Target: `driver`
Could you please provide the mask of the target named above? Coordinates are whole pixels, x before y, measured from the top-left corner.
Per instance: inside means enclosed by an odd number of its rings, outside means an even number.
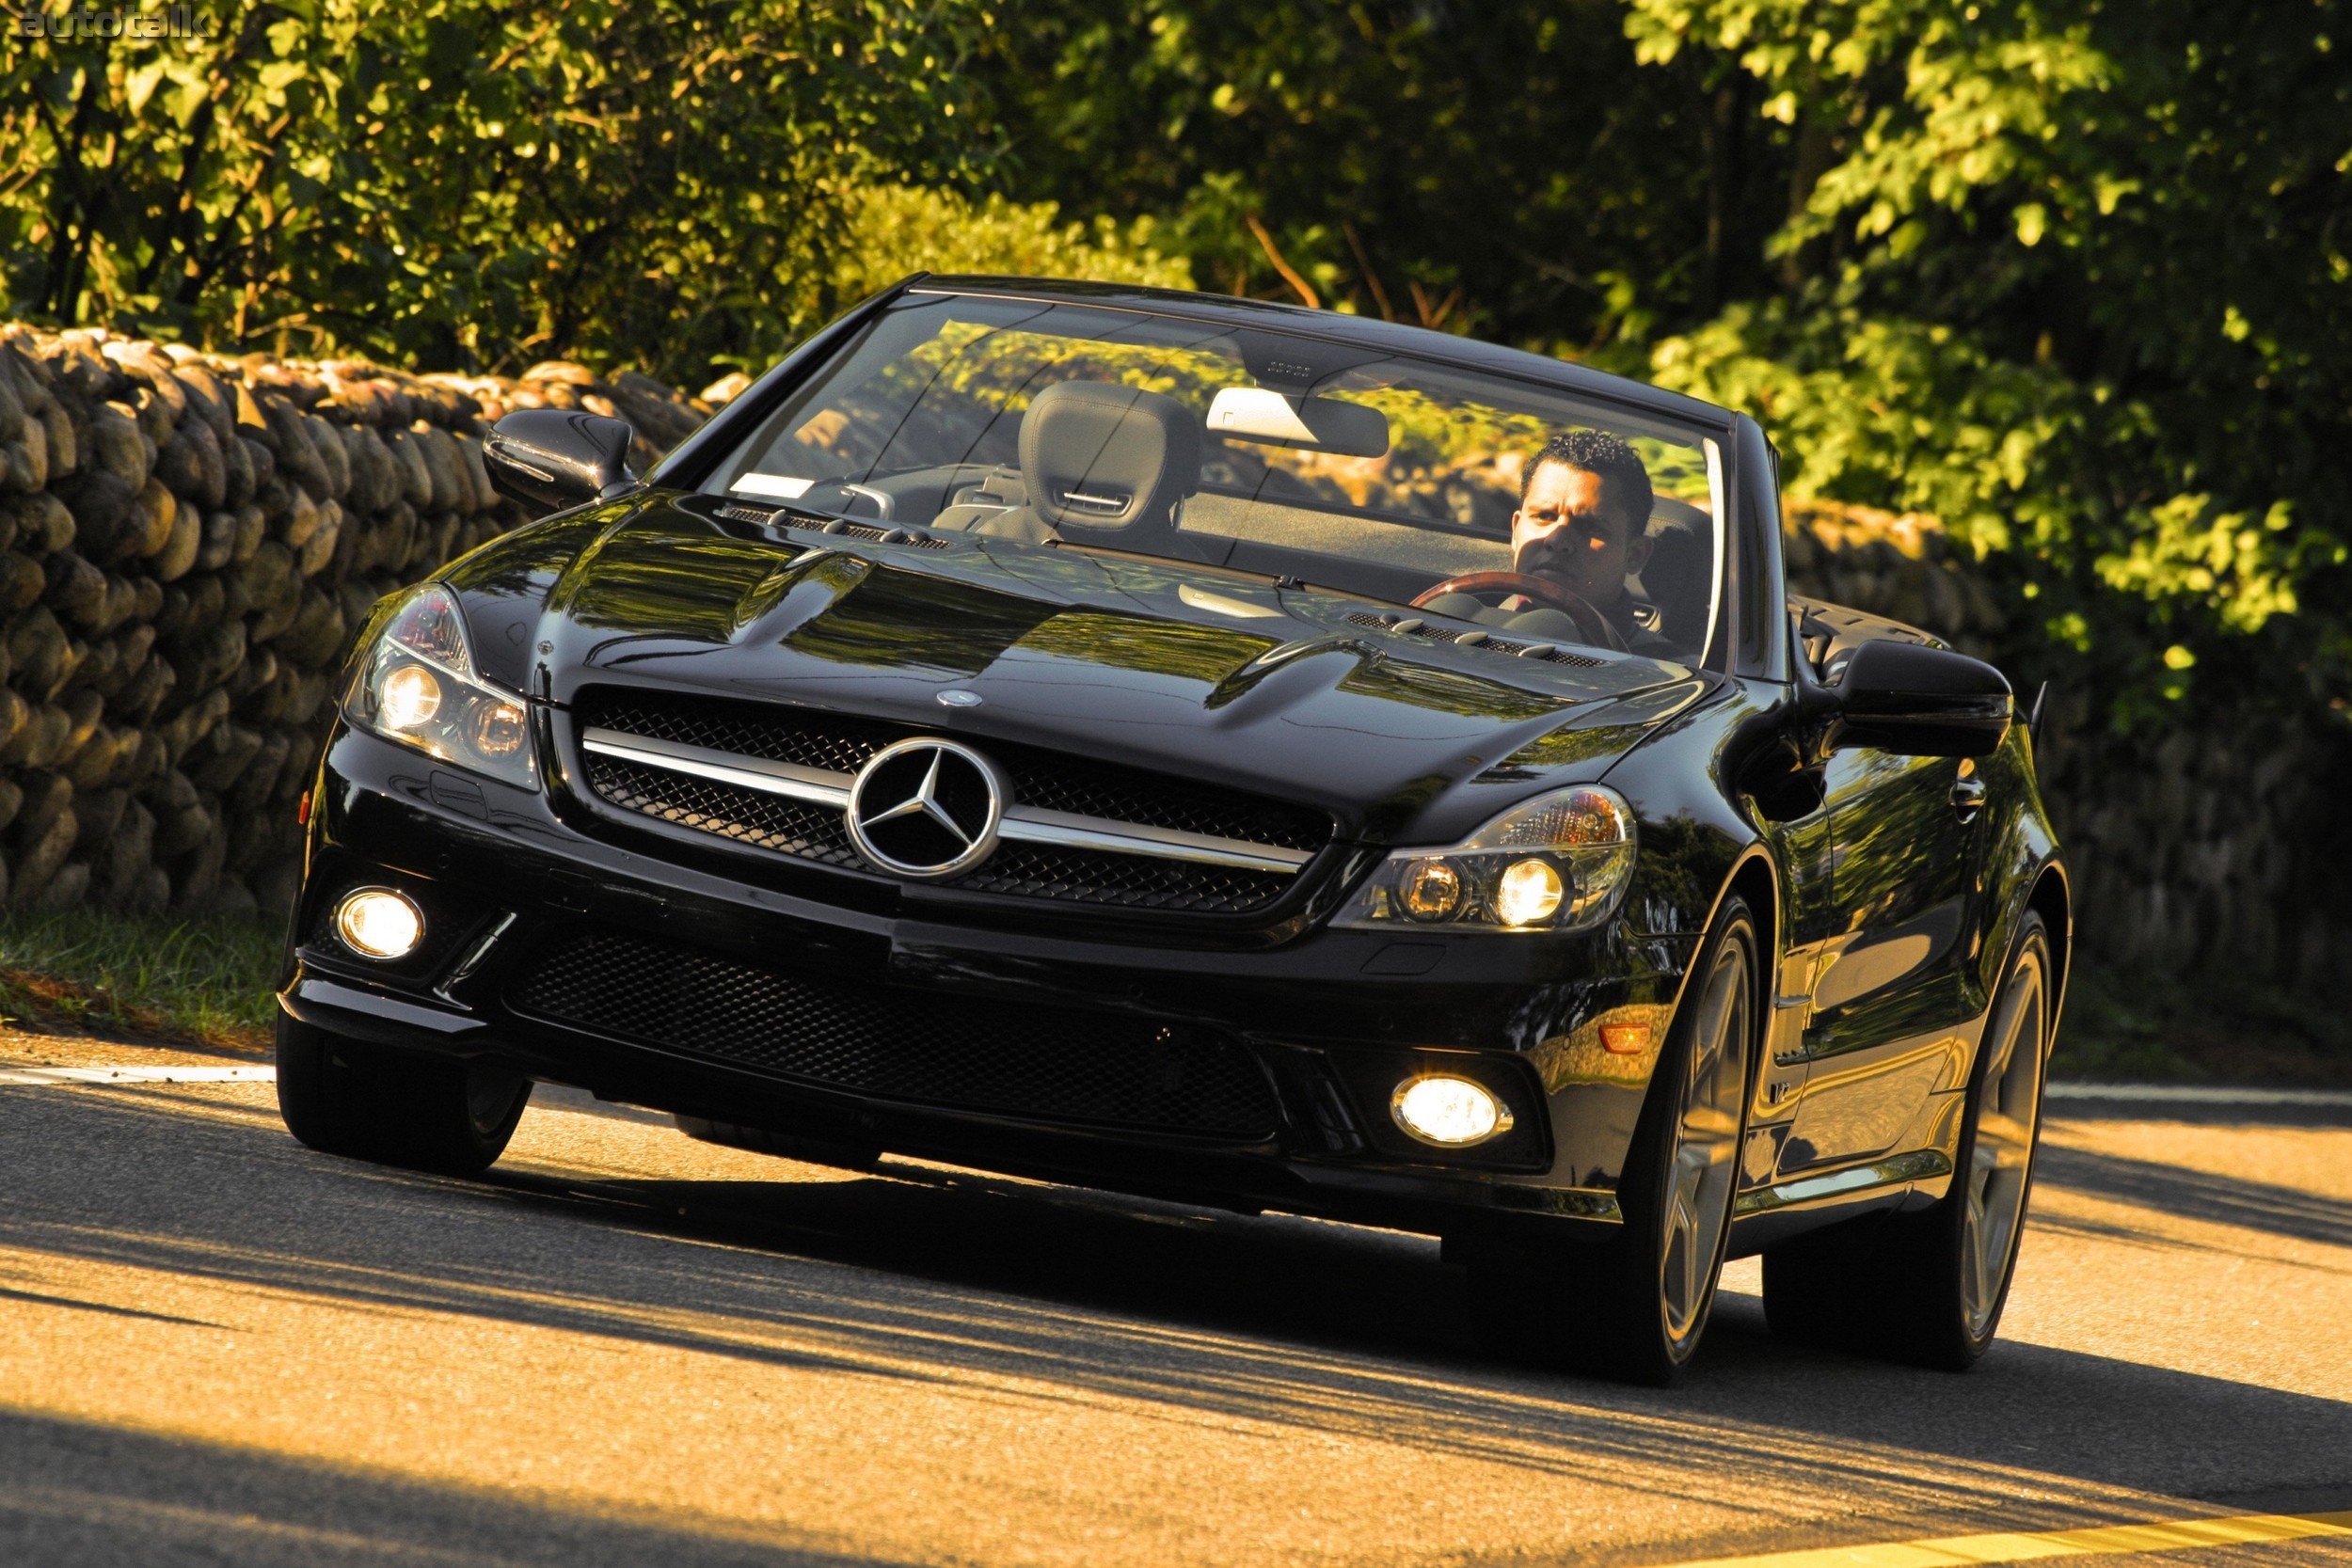
[[[1553,434],[1524,471],[1520,506],[1511,517],[1515,572],[1553,582],[1587,602],[1614,626],[1629,648],[1640,653],[1665,643],[1656,629],[1656,611],[1629,592],[1626,579],[1641,571],[1653,548],[1646,529],[1653,503],[1652,484],[1640,456],[1623,439],[1596,430],[1575,429]],[[1489,609],[1466,594],[1436,598],[1425,607],[1439,613],[1521,631],[1579,641],[1568,616],[1518,594]]]

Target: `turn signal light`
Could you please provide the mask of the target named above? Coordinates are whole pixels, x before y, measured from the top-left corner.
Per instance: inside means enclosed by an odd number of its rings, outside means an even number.
[[[1612,1054],[1636,1054],[1647,1050],[1651,1036],[1650,1026],[1645,1023],[1610,1023],[1601,1025],[1599,1033],[1604,1049]]]
[[[424,920],[415,904],[403,895],[386,888],[360,889],[346,895],[336,911],[336,929],[344,945],[360,956],[386,960],[401,958],[415,950],[421,939]]]
[[[1496,1095],[1475,1081],[1450,1075],[1430,1075],[1406,1080],[1399,1085],[1391,1099],[1391,1115],[1399,1126],[1413,1137],[1439,1147],[1459,1148],[1477,1144],[1508,1130],[1513,1122],[1507,1108]]]

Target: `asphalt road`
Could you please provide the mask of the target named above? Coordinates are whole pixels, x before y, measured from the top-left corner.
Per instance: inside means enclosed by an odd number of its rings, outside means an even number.
[[[1678,1391],[1629,1391],[1485,1361],[1464,1333],[1461,1284],[1427,1240],[1286,1218],[1245,1219],[905,1164],[865,1178],[696,1146],[654,1118],[542,1091],[505,1163],[479,1184],[408,1176],[309,1153],[284,1134],[265,1082],[0,1084],[0,1564],[902,1564],[1671,1563],[1751,1553],[2217,1514],[2352,1509],[2352,1116],[2250,1107],[2057,1118],[2003,1344],[1970,1376],[1933,1375],[1782,1346],[1764,1330],[1754,1263],[1736,1266],[1700,1370]],[[208,1063],[147,1048],[0,1036],[0,1066]],[[2352,1563],[2352,1537],[2181,1552],[2179,1563]]]

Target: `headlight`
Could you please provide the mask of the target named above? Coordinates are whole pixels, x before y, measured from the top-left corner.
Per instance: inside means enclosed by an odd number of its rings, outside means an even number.
[[[372,643],[360,648],[343,710],[351,721],[383,737],[416,748],[448,763],[525,787],[534,787],[535,774],[527,712],[521,700],[476,680],[463,620],[453,597],[441,586],[425,584],[395,607]]]
[[[1416,926],[1502,931],[1571,931],[1595,927],[1614,911],[1630,879],[1636,848],[1632,813],[1621,796],[1602,786],[1583,784],[1539,797],[1504,812],[1457,846],[1395,850],[1368,879],[1333,923],[1341,927],[1382,928]]]

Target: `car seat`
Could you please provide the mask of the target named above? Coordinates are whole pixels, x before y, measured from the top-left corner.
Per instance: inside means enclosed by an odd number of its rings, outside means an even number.
[[[1695,651],[1705,636],[1713,586],[1712,517],[1697,507],[1667,498],[1659,499],[1646,530],[1652,552],[1632,584],[1638,596],[1656,609],[1659,633],[1678,647]]]
[[[1041,543],[1059,539],[1165,553],[1175,536],[1177,503],[1200,486],[1201,440],[1200,417],[1172,397],[1109,383],[1063,382],[1037,394],[1023,420],[1018,445],[1021,500],[1008,506],[1013,486],[991,484],[962,494],[932,522],[935,528]]]

